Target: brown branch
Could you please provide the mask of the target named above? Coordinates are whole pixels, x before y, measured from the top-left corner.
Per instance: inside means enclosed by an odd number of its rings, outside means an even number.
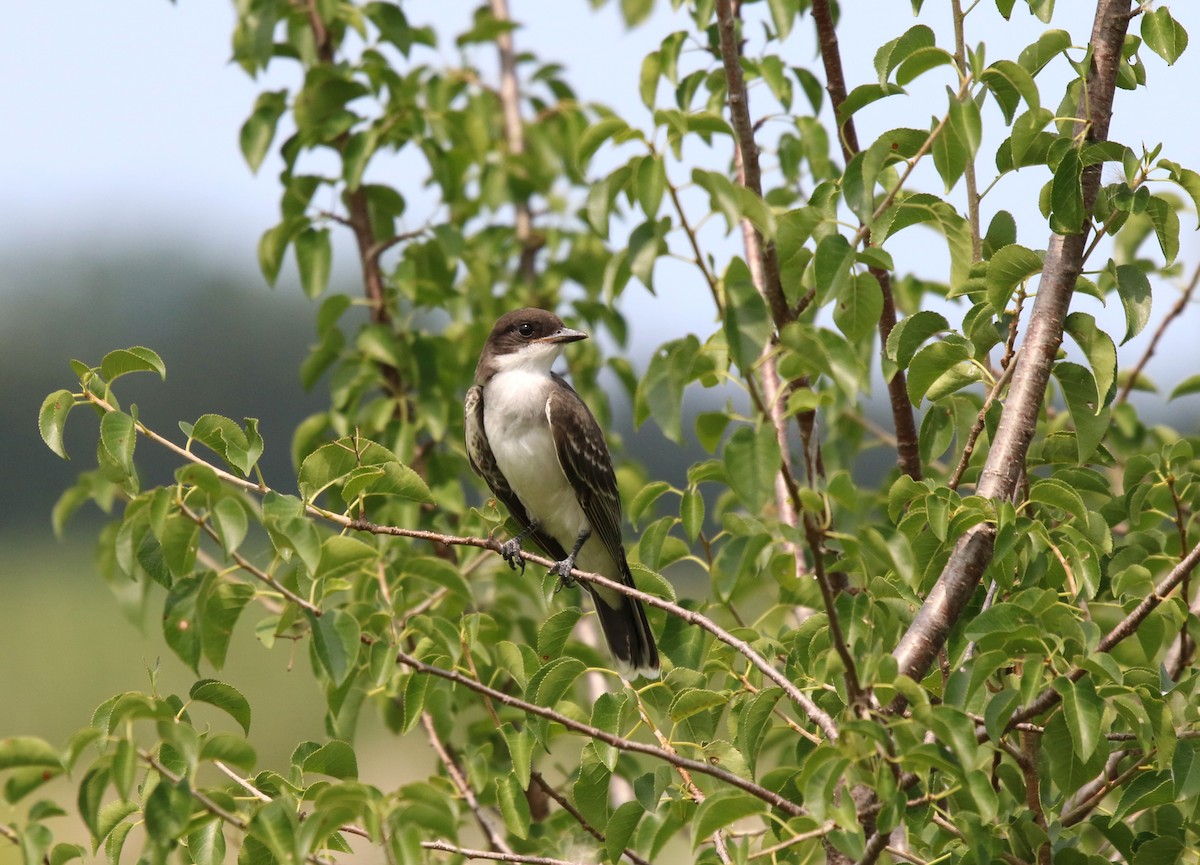
[[[513,853],[503,835],[491,824],[461,768],[437,733],[432,716],[427,710],[421,713],[421,722],[431,746],[449,775],[451,781],[473,814],[482,832],[493,849],[506,853]]]
[[[1087,793],[1081,797],[1077,793],[1078,802],[1068,811],[1063,814],[1060,819],[1063,826],[1068,827],[1079,823],[1093,811],[1107,795],[1133,778],[1142,771],[1140,759],[1135,759],[1132,765],[1118,775],[1113,774],[1120,761],[1126,756],[1132,754],[1140,758],[1141,751],[1119,751],[1112,754],[1106,764],[1105,771],[1097,778],[1080,790]]]
[[[587,819],[573,804],[570,800],[545,780],[544,776],[537,770],[532,770],[530,774],[531,782],[535,785],[573,817],[580,826],[594,838],[602,844],[606,843],[606,836],[592,825]],[[651,865],[648,861],[629,848],[625,848],[622,852],[624,856],[637,865]]]
[[[836,824],[829,822],[815,829],[795,835],[769,847],[764,848],[748,856],[747,861],[768,857],[787,849],[799,843],[823,837],[836,829]]]
[[[517,65],[512,31],[504,28],[496,36],[500,67],[500,84],[499,95],[503,110],[506,139],[510,156],[519,157],[525,152],[525,142],[520,107],[520,93],[516,69]],[[521,200],[514,203],[516,213],[515,226],[516,238],[521,248],[518,270],[519,277],[528,284],[535,280],[536,255],[541,244],[534,235],[531,210],[528,201]],[[490,0],[492,15],[497,22],[511,22],[508,0]]]
[[[456,846],[444,841],[427,841],[421,843],[421,847],[425,849],[449,853],[466,858],[514,863],[524,863],[524,865],[583,865],[583,863],[549,857],[512,853],[501,853],[470,849]]]
[[[758,145],[755,140],[753,125],[750,119],[748,94],[740,63],[741,53],[737,32],[739,17],[730,0],[716,0],[716,13],[721,55],[727,82],[729,109],[739,157],[742,165],[743,185],[761,199],[763,195]],[[778,331],[792,320],[782,286],[780,268],[774,242],[764,241],[760,231],[755,227],[756,245],[760,256],[763,279],[762,289]]]
[[[1167,314],[1156,330],[1144,353],[1141,357],[1128,377],[1116,401],[1117,406],[1126,402],[1141,373],[1155,352],[1160,341],[1171,323],[1184,312],[1200,280],[1200,265],[1198,265],[1182,295]]]
[[[695,773],[707,775],[750,794],[791,816],[802,816],[805,812],[801,807],[772,791],[710,763],[681,756],[658,747],[628,739],[574,719],[552,709],[536,705],[493,688],[455,671],[428,664],[401,650],[397,652],[396,661],[419,672],[436,676],[458,684],[507,706],[519,709],[529,714],[545,718],[575,732],[610,745],[620,750],[654,757],[676,767]]]
[[[972,154],[966,163],[964,174],[969,226],[972,245],[972,262],[979,262],[982,258],[981,225],[979,206],[980,198],[977,185],[975,159]],[[962,9],[961,0],[951,0],[955,47],[954,58],[961,80],[970,76],[970,69],[966,55],[964,27],[965,15]]]
[[[1097,653],[1108,653],[1123,640],[1132,635],[1153,610],[1171,593],[1200,562],[1200,542],[1156,585],[1153,592],[1145,598],[1119,623],[1101,639],[1096,648]],[[1042,692],[1027,706],[1015,712],[1006,726],[1007,731],[1017,724],[1038,716],[1054,706],[1061,700],[1061,695],[1051,687]],[[1087,672],[1086,668],[1076,667],[1066,676],[1073,682],[1079,681]]]
[[[1188,632],[1188,616],[1185,615],[1179,631],[1178,641],[1168,657],[1170,662],[1167,666],[1168,675],[1174,680],[1178,679],[1191,656],[1193,648]],[[1175,522],[1180,544],[1180,554],[1187,548],[1187,517],[1184,505],[1179,496],[1174,474],[1167,472],[1165,481],[1172,498],[1175,512]],[[1190,578],[1192,570],[1187,570],[1183,577],[1180,593],[1185,606],[1189,605],[1191,594]]]
[[[1003,372],[989,392],[968,435],[960,460],[947,484],[950,489],[956,490],[968,465],[978,438],[984,427],[986,420],[986,414],[1004,386],[1012,375],[1015,366],[1011,363],[1005,367]]]
[[[1035,734],[1024,731],[1021,735],[1021,751],[1023,758],[1019,763],[1024,777],[1026,796],[1026,804],[1033,816],[1034,822],[1045,834],[1049,831],[1041,799],[1040,783],[1037,771],[1037,749],[1038,741]],[[1048,837],[1037,849],[1037,865],[1051,865],[1051,848]]]
[[[837,728],[831,717],[782,673],[776,669],[746,641],[736,637],[704,615],[600,575],[575,569],[571,576],[630,596],[705,630],[741,654],[772,683],[780,687],[789,698],[801,708],[831,742],[838,738]],[[431,542],[449,547],[458,546],[472,547],[500,554],[500,543],[492,538],[449,535],[433,531],[378,525],[361,518],[354,518],[305,502],[304,509],[308,515],[321,518],[343,529]],[[155,432],[139,421],[135,421],[135,429],[145,437],[168,449],[188,462],[208,467],[219,479],[241,489],[262,495],[272,491],[267,485],[250,481],[211,464],[204,459]],[[84,389],[83,396],[96,406],[107,412],[115,411],[112,405],[98,395]],[[526,560],[549,567],[555,562],[533,552],[524,552]]]
[[[915,480],[921,480],[922,472],[914,410],[908,397],[905,370],[897,369],[887,384],[896,437],[897,457],[901,471]],[[813,0],[812,10],[832,108],[836,117],[847,96],[839,43],[828,0]],[[897,316],[890,272],[872,265],[869,270],[879,283],[884,303],[878,324],[881,342],[881,352],[885,351],[888,339],[897,322]],[[860,149],[853,117],[848,117],[838,131],[844,159],[848,163]],[[869,232],[864,239],[869,244]]]
[[[1082,264],[1087,228],[1085,224],[1080,234],[1052,235],[1023,350],[1017,360],[1009,395],[982,471],[978,495],[1002,501],[1010,500],[1023,474],[1026,457],[1063,332],[1063,324]],[[959,540],[941,574],[893,654],[898,659],[900,672],[920,682],[965,608],[993,554],[996,527],[984,524],[972,528]],[[1075,134],[1089,141],[1106,140],[1110,120],[1117,68],[1129,20],[1127,0],[1099,0],[1091,39],[1092,59],[1086,82],[1083,118],[1076,123]],[[1082,184],[1085,213],[1092,210],[1100,184],[1100,165],[1084,168]]]

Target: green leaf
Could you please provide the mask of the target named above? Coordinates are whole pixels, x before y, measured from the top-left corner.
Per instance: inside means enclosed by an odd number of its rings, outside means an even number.
[[[531,731],[525,728],[518,730],[510,723],[505,723],[501,729],[502,734],[508,748],[510,760],[517,779],[523,790],[530,785],[532,753],[535,743],[535,739]]]
[[[581,661],[573,657],[563,656],[548,662],[530,682],[530,688],[535,688],[534,701],[539,705],[552,709],[586,669],[586,665]]]
[[[308,226],[309,221],[306,217],[288,217],[262,234],[258,246],[258,256],[260,268],[268,284],[275,285],[286,250],[298,233]]]
[[[1152,291],[1148,278],[1140,268],[1130,263],[1116,266],[1115,275],[1117,290],[1125,313],[1126,329],[1121,346],[1141,332],[1150,318],[1152,303]]]
[[[819,297],[837,296],[851,277],[851,268],[855,259],[854,249],[846,238],[839,234],[830,234],[821,239],[817,246],[813,264],[815,280]]]
[[[258,95],[253,111],[241,128],[239,138],[242,153],[252,172],[257,173],[274,137],[278,121],[286,110],[287,90],[266,91]]]
[[[306,501],[314,501],[323,490],[331,486],[341,486],[343,499],[351,502],[361,496],[392,496],[423,503],[433,503],[434,499],[428,487],[417,473],[400,462],[393,452],[376,443],[357,436],[348,436],[321,446],[305,458],[298,474],[298,486]]]
[[[873,333],[877,327],[883,310],[883,297],[879,282],[872,273],[867,272],[858,274],[846,283],[839,299],[834,306],[833,316],[835,324],[848,339],[856,342]]]
[[[1151,196],[1146,203],[1146,213],[1153,223],[1156,236],[1165,259],[1165,265],[1172,265],[1178,256],[1180,226],[1179,219],[1175,206],[1165,199],[1159,196]]]
[[[703,497],[697,488],[689,487],[683,494],[680,505],[680,518],[685,534],[691,542],[695,542],[702,529],[705,516],[705,505]]]
[[[15,736],[0,739],[0,771],[23,767],[42,767],[56,769],[63,769],[59,751],[40,738],[29,736]]]
[[[506,828],[509,833],[520,839],[528,838],[532,818],[528,801],[513,772],[496,777],[497,797]]]
[[[577,607],[570,607],[556,613],[548,618],[538,633],[537,648],[538,655],[545,661],[561,656],[566,642],[582,614],[581,610]]]
[[[102,377],[111,384],[116,379],[129,373],[142,371],[158,373],[164,381],[166,374],[165,365],[158,354],[151,349],[139,345],[126,349],[116,350],[106,354],[101,363],[100,372]]]
[[[759,798],[737,789],[725,788],[709,795],[698,806],[692,821],[693,850],[703,843],[715,832],[738,820],[764,813],[766,809],[766,803]]]
[[[639,92],[642,102],[648,110],[653,111],[655,106],[657,87],[661,72],[661,61],[659,52],[655,51],[647,54],[643,60],[640,71],[639,86]]]
[[[1117,348],[1110,336],[1097,327],[1094,317],[1087,313],[1073,312],[1065,319],[1065,332],[1070,334],[1083,351],[1088,360],[1094,377],[1096,389],[1101,406],[1108,405],[1115,393],[1117,369]]]
[[[306,756],[301,764],[304,773],[318,773],[342,780],[354,780],[358,778],[358,768],[356,755],[351,745],[339,740],[332,740]]]
[[[605,848],[610,863],[618,863],[624,854],[645,811],[637,800],[623,802],[612,814],[605,828]]]
[[[312,629],[314,648],[321,665],[337,686],[342,685],[356,666],[360,647],[361,632],[357,619],[340,609],[333,608],[325,611],[322,616],[308,615]]]
[[[914,406],[918,406],[932,385],[943,375],[969,359],[970,355],[968,346],[965,341],[945,339],[925,346],[916,353],[908,367],[907,388],[909,397]]]
[[[886,84],[891,74],[904,60],[917,51],[935,46],[937,41],[934,32],[927,25],[915,25],[900,36],[887,42],[877,50],[874,59],[874,65],[881,85]]]
[[[1054,171],[1050,194],[1051,211],[1050,218],[1050,229],[1060,235],[1075,234],[1080,231],[1085,217],[1081,177],[1083,167],[1079,151],[1072,147],[1066,150]]]
[[[307,297],[313,300],[324,292],[328,284],[331,269],[332,249],[329,229],[306,228],[297,235],[294,241],[294,246],[301,286]]]
[[[1016,286],[1035,274],[1041,272],[1043,266],[1042,255],[1025,247],[1015,244],[1011,244],[1001,248],[994,253],[987,267],[987,285],[988,301],[997,314],[1003,314]]]
[[[744,375],[748,375],[767,344],[774,329],[765,303],[754,284],[749,268],[741,257],[733,257],[722,279],[725,295],[725,315],[723,325],[730,356]]]
[[[251,711],[249,703],[241,692],[232,686],[212,679],[204,679],[195,683],[188,694],[193,701],[206,703],[215,706],[230,715],[242,728],[248,736],[251,719]]]
[[[73,395],[69,390],[59,390],[49,394],[43,402],[39,411],[39,431],[46,445],[56,454],[64,459],[69,459],[65,449],[64,434],[66,420],[75,403]]]
[[[100,440],[106,454],[127,475],[132,475],[134,470],[133,457],[136,441],[135,423],[132,417],[120,411],[109,411],[101,418],[100,431]]]
[[[257,419],[247,417],[245,430],[229,418],[214,414],[204,414],[186,432],[190,438],[203,444],[221,456],[228,465],[247,477],[264,450],[263,441],[257,431]]]
[[[230,733],[218,732],[206,734],[200,750],[200,759],[205,760],[218,760],[241,768],[247,772],[251,772],[256,762],[256,754],[253,748],[245,739]]]
[[[1141,23],[1141,37],[1148,46],[1171,66],[1181,56],[1188,44],[1188,36],[1186,31],[1171,15],[1168,7],[1160,6],[1152,11],[1147,10],[1143,13]]]
[[[1018,59],[1019,64],[1032,76],[1036,76],[1048,62],[1071,46],[1073,42],[1070,34],[1066,30],[1057,29],[1044,32],[1036,41],[1023,49]]]
[[[837,111],[837,121],[840,126],[858,111],[870,104],[879,100],[890,96],[905,93],[904,89],[896,85],[888,83],[860,85],[852,90]]]
[[[781,464],[779,445],[772,426],[764,423],[757,430],[745,425],[736,430],[725,445],[723,457],[731,488],[747,509],[752,513],[758,513],[774,495],[774,481]]]
[[[679,692],[670,705],[669,713],[672,721],[678,723],[694,715],[725,705],[729,702],[729,695],[701,688],[688,688]]]
[[[981,75],[981,80],[989,89],[1000,106],[1007,124],[1011,125],[1020,99],[1025,101],[1028,109],[1036,109],[1040,107],[1040,99],[1038,90],[1033,78],[1025,68],[1009,60],[1000,60],[990,65]]]
[[[907,368],[917,350],[933,335],[950,329],[949,321],[939,313],[928,310],[920,310],[904,318],[894,327],[889,335],[886,348],[888,357],[894,361],[902,370]]]
[[[658,500],[664,494],[672,488],[666,481],[652,481],[642,488],[634,498],[629,507],[629,514],[630,520],[635,526],[647,512]]]
[[[182,778],[177,784],[162,778],[156,785],[146,801],[144,812],[145,829],[150,839],[160,844],[164,844],[181,836],[185,830],[190,820],[193,803],[187,780]]]
[[[1172,391],[1168,399],[1170,401],[1182,396],[1189,395],[1200,392],[1200,372],[1185,379],[1176,386]]]
[[[1100,726],[1103,704],[1089,678],[1085,677],[1074,683],[1065,677],[1059,677],[1054,683],[1054,688],[1062,695],[1064,716],[1075,750],[1075,754],[1081,762],[1085,762],[1092,756],[1102,736]]]
[[[576,162],[581,170],[585,169],[593,156],[606,141],[630,129],[626,121],[615,115],[611,115],[599,119],[590,124],[579,138],[576,148]]]
[[[281,798],[276,798],[259,808],[254,814],[247,828],[248,834],[267,848],[279,863],[293,863],[304,859],[299,853],[297,842],[298,819],[294,810]]]
[[[1088,369],[1070,362],[1062,361],[1055,365],[1054,374],[1059,381],[1076,430],[1078,458],[1081,462],[1087,461],[1102,441],[1109,425],[1110,409],[1101,407],[1096,391],[1096,382]]]
[[[186,839],[188,855],[193,865],[221,865],[225,857],[226,843],[223,831],[223,822],[217,818],[205,823],[188,834]]]
[[[666,343],[652,355],[646,373],[639,382],[634,403],[634,426],[641,426],[648,417],[653,417],[667,439],[682,445],[681,418],[681,406],[684,387],[691,380],[693,367],[700,352],[700,343],[693,334],[685,338]]]
[[[978,106],[968,94],[960,100],[953,91],[947,88],[949,96],[948,120],[941,132],[934,140],[932,150],[934,165],[943,181],[948,193],[965,171],[968,164],[973,160],[981,141],[982,133],[982,122]]]
[[[197,671],[201,655],[201,633],[198,624],[198,597],[203,584],[203,579],[196,577],[181,579],[171,586],[164,608],[163,621],[163,636],[168,645],[193,671]]]
[[[1072,486],[1055,478],[1043,478],[1035,481],[1031,484],[1028,498],[1030,502],[1046,504],[1059,509],[1067,515],[1086,520],[1087,510],[1082,497]]]

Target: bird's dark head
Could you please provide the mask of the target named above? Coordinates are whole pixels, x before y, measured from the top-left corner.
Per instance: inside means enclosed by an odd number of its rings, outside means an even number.
[[[561,353],[563,344],[588,338],[586,333],[568,328],[558,316],[549,311],[535,308],[525,308],[507,313],[500,318],[493,328],[481,356],[476,376],[477,383],[499,372],[514,369],[546,374]]]

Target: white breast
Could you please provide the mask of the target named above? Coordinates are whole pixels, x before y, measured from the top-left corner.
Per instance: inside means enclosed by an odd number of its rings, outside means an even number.
[[[577,501],[575,493],[561,469],[546,414],[546,404],[552,381],[547,374],[510,368],[493,376],[484,387],[484,425],[486,436],[499,468],[531,517],[539,521],[545,531],[559,541],[566,551],[570,552],[579,533],[588,523]]]

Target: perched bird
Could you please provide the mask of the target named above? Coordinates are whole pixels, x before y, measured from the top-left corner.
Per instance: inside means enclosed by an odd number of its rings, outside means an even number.
[[[566,327],[559,317],[545,310],[528,308],[506,313],[496,323],[484,347],[465,404],[466,445],[472,468],[484,479],[496,498],[502,501],[523,531],[502,546],[502,554],[511,567],[525,569],[520,540],[528,536],[556,563],[550,570],[568,584],[574,566],[634,586],[621,537],[621,506],[615,475],[603,432],[590,410],[571,386],[551,369],[567,343],[587,338],[587,334]],[[641,602],[618,592],[585,583],[593,599],[606,640],[623,672],[654,677],[660,672],[658,655]]]

